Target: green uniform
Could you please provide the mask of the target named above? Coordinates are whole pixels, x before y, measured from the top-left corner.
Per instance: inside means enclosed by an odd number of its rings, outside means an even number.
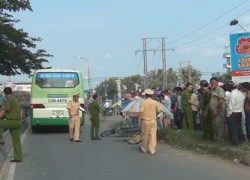
[[[188,102],[188,100],[191,100],[191,94],[187,89],[183,91],[181,95],[181,100],[183,108],[184,114],[184,121],[182,125],[183,125],[183,129],[187,129],[192,130],[194,129],[193,124],[193,114],[191,105]]]
[[[201,100],[202,117],[202,124],[203,132],[203,136],[205,140],[210,139],[208,140],[213,140],[213,133],[212,116],[211,109],[209,108],[207,112],[207,117],[205,117],[205,111],[210,101],[210,97],[209,92],[204,92],[204,93]]]
[[[10,134],[12,138],[13,147],[14,151],[14,159],[17,160],[22,160],[22,150],[20,138],[21,120],[21,106],[17,99],[13,96],[9,96],[7,99],[7,100],[4,105],[3,110],[5,110],[6,120],[1,120],[0,123],[0,128],[9,129]],[[0,140],[4,139],[3,138],[2,132],[0,132]]]
[[[214,140],[222,140],[224,137],[224,131],[225,113],[225,107],[226,105],[224,101],[220,109],[217,109],[217,111],[218,115],[216,116],[212,115],[212,123],[214,131],[214,135],[213,136]],[[225,100],[225,94],[224,90],[220,87],[219,86],[213,90],[211,94],[210,104],[210,108],[212,112],[213,114],[213,112],[216,108],[220,98],[222,98]]]
[[[91,138],[95,138],[99,138],[99,132],[100,122],[99,113],[101,108],[100,108],[99,104],[95,101],[94,101],[90,104],[89,111],[91,115]],[[95,137],[94,136],[95,133]]]

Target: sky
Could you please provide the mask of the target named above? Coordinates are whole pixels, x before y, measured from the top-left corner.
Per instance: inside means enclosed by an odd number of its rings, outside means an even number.
[[[166,0],[104,0],[106,1],[96,0],[89,1],[83,0],[76,0],[72,1],[60,0],[45,0],[41,1],[35,0],[30,0],[34,12],[27,11],[15,13],[14,16],[21,20],[15,27],[22,28],[33,37],[40,37],[44,40],[38,44],[36,48],[42,48],[55,57],[49,59],[49,63],[43,65],[58,68],[76,69],[83,72],[84,77],[87,78],[88,74],[87,62],[82,59],[78,59],[77,55],[88,59],[91,79],[91,85],[94,86],[104,80],[104,77],[124,77],[139,74],[143,74],[143,55],[141,52],[135,53],[136,50],[142,50],[142,38],[166,37],[166,48],[175,50],[166,50],[167,62],[167,68],[171,67],[178,72],[180,60],[185,67],[188,64],[184,61],[190,61],[192,66],[200,70],[203,74],[203,78],[207,80],[211,78],[213,72],[226,72],[222,65],[227,61],[223,58],[223,54],[226,50],[225,46],[229,45],[229,33],[242,33],[244,31],[238,26],[229,26],[230,21],[236,18],[243,27],[250,32],[250,0],[184,0],[180,1]],[[148,52],[148,71],[154,70],[162,67],[161,52]],[[148,40],[147,49],[161,48],[161,43],[156,40]],[[25,75],[18,75],[9,78],[13,81],[23,82],[32,81]],[[8,80],[9,77],[4,76],[0,76],[0,81]]]

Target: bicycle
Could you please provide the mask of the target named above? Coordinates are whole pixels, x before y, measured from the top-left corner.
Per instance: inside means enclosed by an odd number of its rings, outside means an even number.
[[[119,126],[120,127],[113,128],[109,130],[107,130],[101,133],[100,135],[101,137],[105,137],[113,135],[117,135],[121,137],[132,137],[134,135],[139,135],[140,133],[140,128],[128,125],[123,126],[125,125],[124,124],[122,120]]]

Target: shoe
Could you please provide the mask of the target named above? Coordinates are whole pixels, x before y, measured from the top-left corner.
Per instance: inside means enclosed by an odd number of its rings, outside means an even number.
[[[150,155],[156,155],[156,151],[155,153],[150,153]]]
[[[22,160],[14,160],[16,159],[10,161],[10,162],[14,163],[17,162],[15,163],[22,162]]]
[[[143,153],[146,153],[141,149],[143,148],[139,147],[139,151]]]
[[[76,140],[73,142],[83,142],[80,140]]]
[[[70,138],[70,141],[73,141],[73,138]]]
[[[97,140],[102,140],[99,136],[98,138],[94,138]]]
[[[0,145],[4,146],[5,145],[5,141],[1,140],[0,143]]]

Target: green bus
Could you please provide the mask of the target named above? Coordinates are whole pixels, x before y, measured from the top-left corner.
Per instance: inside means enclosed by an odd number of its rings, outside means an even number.
[[[74,94],[80,93],[79,101],[82,108],[84,108],[84,88],[82,74],[78,71],[74,70],[62,69],[42,69],[34,72],[32,79],[31,91],[30,104],[30,124],[34,133],[39,127],[44,126],[64,126],[68,125],[69,118],[68,111],[66,108],[68,100],[72,100]],[[85,122],[85,117],[84,112],[80,111],[81,125],[82,127]]]

